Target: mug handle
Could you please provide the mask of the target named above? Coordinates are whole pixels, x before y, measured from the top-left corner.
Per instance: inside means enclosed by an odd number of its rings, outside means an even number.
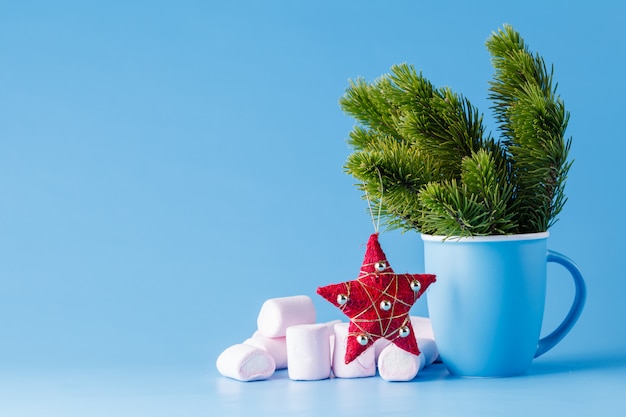
[[[552,262],[557,263],[565,267],[570,273],[574,281],[575,287],[575,297],[573,302],[567,315],[561,324],[551,333],[538,341],[538,347],[534,357],[536,358],[542,355],[551,349],[562,340],[565,335],[569,332],[578,319],[584,306],[586,297],[586,286],[581,272],[574,262],[565,256],[555,251],[548,250],[547,257],[547,262]]]

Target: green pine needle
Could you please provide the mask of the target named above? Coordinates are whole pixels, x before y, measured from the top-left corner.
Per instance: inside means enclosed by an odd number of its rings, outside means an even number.
[[[485,133],[483,117],[468,99],[446,87],[437,88],[411,65],[394,65],[389,73],[370,83],[360,78],[351,82],[340,102],[341,108],[358,122],[349,136],[348,143],[354,150],[345,164],[345,170],[359,181],[358,185],[374,205],[382,202],[382,215],[387,227],[448,236],[467,236],[543,232],[553,225],[565,202],[564,185],[571,163],[567,160],[572,140],[563,138],[569,117],[553,83],[553,71],[548,71],[542,57],[530,51],[518,33],[509,24],[491,35],[486,43],[495,71],[489,88],[492,107],[502,138],[498,142]]]

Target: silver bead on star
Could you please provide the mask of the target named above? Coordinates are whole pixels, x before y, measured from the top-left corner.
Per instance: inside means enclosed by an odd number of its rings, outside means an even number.
[[[381,272],[387,269],[387,265],[385,261],[378,261],[380,262],[376,262],[374,266],[376,270],[376,271]]]
[[[369,340],[366,334],[359,334],[356,338],[357,342],[361,345],[363,346],[367,345]]]
[[[348,301],[348,296],[344,294],[341,294],[337,295],[337,304],[341,305],[345,305]]]
[[[408,337],[410,333],[410,330],[408,326],[404,326],[399,329],[399,336],[403,338]]]
[[[380,309],[384,311],[388,311],[391,309],[392,305],[392,303],[388,300],[382,300],[380,304]]]
[[[413,280],[410,284],[411,289],[415,292],[419,292],[421,288],[421,283],[417,280]]]

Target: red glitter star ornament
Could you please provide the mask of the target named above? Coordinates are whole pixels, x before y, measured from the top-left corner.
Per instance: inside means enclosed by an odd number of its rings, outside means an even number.
[[[378,241],[378,233],[374,233],[369,238],[363,263],[358,278],[352,281],[317,288],[317,293],[340,309],[350,320],[345,359],[346,364],[351,362],[371,346],[378,338],[385,338],[408,352],[416,355],[420,353],[410,320],[409,311],[416,301],[435,280],[435,274],[394,274]]]

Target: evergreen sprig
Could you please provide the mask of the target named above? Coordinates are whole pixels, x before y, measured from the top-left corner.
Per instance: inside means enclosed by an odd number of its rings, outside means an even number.
[[[359,186],[375,205],[382,201],[382,215],[388,227],[446,236],[465,236],[544,232],[554,223],[566,200],[564,193],[565,180],[571,164],[567,159],[572,139],[563,139],[569,116],[552,82],[553,74],[549,73],[542,57],[531,53],[518,33],[508,24],[493,34],[486,43],[495,71],[489,90],[492,107],[502,139],[498,142],[485,132],[483,117],[468,99],[446,87],[437,88],[410,64],[393,65],[390,73],[369,83],[360,78],[351,82],[340,102],[341,108],[358,122],[350,134],[348,142],[354,151],[348,158],[344,168],[359,181]]]

